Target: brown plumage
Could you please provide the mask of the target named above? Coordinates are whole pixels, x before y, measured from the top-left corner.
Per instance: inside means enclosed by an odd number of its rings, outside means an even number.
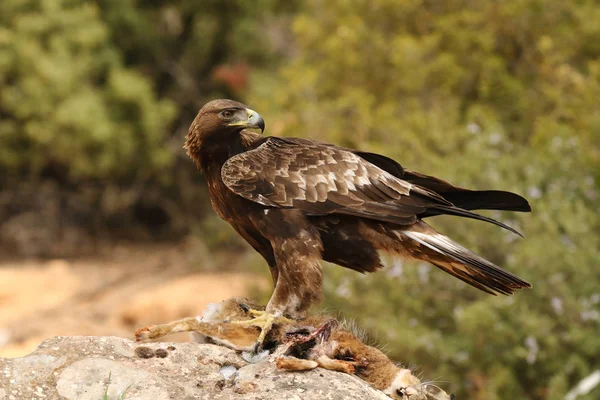
[[[245,128],[265,128],[262,118],[243,104],[230,100],[214,100],[203,107],[190,127],[185,146],[189,154],[205,174],[214,210],[225,220],[255,249],[265,258],[271,270],[275,287],[267,309],[268,313],[279,316],[303,317],[309,306],[320,298],[322,277],[320,259],[362,272],[374,272],[382,267],[378,251],[382,250],[410,258],[429,262],[471,285],[491,294],[511,294],[517,289],[530,287],[530,284],[473,253],[437,232],[422,220],[427,217],[444,214],[483,220],[516,232],[511,228],[497,221],[469,211],[475,209],[530,211],[529,202],[516,194],[499,191],[473,191],[454,186],[442,180],[405,169],[392,159],[380,155],[348,149],[312,140],[293,138],[264,137]]]

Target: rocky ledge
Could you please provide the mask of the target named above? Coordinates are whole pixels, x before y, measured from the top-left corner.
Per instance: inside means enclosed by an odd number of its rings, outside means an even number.
[[[319,368],[304,372],[290,372],[277,369],[274,362],[270,358],[251,364],[235,351],[217,345],[188,343],[151,343],[139,344],[127,339],[116,337],[56,337],[44,341],[31,355],[13,359],[0,359],[0,400],[48,399],[109,400],[134,399],[138,400],[235,399],[294,399],[298,400],[327,399],[332,400],[358,398],[364,400],[378,399],[389,400],[387,396],[355,376]]]

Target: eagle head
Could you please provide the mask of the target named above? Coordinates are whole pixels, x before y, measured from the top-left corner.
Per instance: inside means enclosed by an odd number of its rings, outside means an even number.
[[[257,112],[252,110],[242,103],[227,99],[218,99],[209,102],[202,107],[191,125],[186,138],[185,148],[190,156],[203,147],[203,145],[212,140],[226,140],[232,134],[238,133],[242,130],[248,128],[258,128],[263,132],[265,127],[265,123],[263,119]]]

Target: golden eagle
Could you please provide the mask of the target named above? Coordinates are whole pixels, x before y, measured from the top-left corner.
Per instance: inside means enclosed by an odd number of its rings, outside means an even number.
[[[527,212],[531,210],[526,199],[513,193],[502,191],[473,191],[454,186],[443,180],[406,169],[390,158],[377,154],[344,148],[318,141],[297,138],[265,137],[246,128],[257,128],[264,132],[265,125],[261,116],[241,103],[230,100],[215,100],[208,103],[199,111],[188,132],[185,145],[187,152],[205,174],[213,207],[268,263],[274,281],[274,291],[264,313],[256,312],[255,324],[263,329],[263,337],[274,321],[285,317],[302,318],[310,305],[320,298],[322,283],[321,259],[361,272],[374,272],[382,267],[379,251],[383,250],[408,258],[426,261],[471,285],[490,294],[512,294],[516,289],[529,288],[530,284],[479,256],[436,231],[422,220],[427,217],[444,214],[483,220],[517,233],[503,223],[470,211],[476,209],[505,210]]]

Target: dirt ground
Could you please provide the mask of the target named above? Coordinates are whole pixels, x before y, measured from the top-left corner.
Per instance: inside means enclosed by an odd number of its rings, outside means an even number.
[[[125,246],[112,248],[103,255],[72,260],[20,260],[0,262],[0,357],[18,357],[28,354],[45,338],[62,335],[113,335],[131,338],[136,328],[148,325],[199,314],[208,303],[222,300],[230,297],[247,295],[251,283],[256,284],[257,276],[236,272],[200,272],[193,252],[184,246],[168,245],[152,246]],[[187,340],[187,335],[181,335],[168,340]],[[240,260],[230,260],[224,264],[230,266]],[[261,286],[269,283],[260,281]],[[226,262],[220,259],[219,264]]]

